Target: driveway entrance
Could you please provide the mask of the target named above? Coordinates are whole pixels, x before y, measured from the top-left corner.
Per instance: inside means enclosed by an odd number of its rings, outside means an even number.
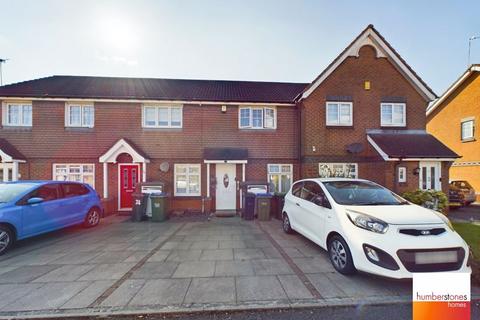
[[[282,232],[280,220],[266,222],[246,221],[236,218],[215,218],[207,222],[133,223],[121,217],[110,217],[103,220],[99,227],[92,229],[72,228],[24,241],[0,259],[0,316],[87,314],[112,314],[128,312],[163,312],[274,307],[348,305],[360,306],[366,303],[411,302],[411,282],[399,282],[361,274],[351,277],[346,277],[334,271],[325,252],[313,243],[298,235],[287,235]],[[474,287],[472,299],[480,292]]]

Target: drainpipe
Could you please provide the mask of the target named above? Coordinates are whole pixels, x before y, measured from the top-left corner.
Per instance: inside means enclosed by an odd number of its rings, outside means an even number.
[[[303,178],[302,173],[303,166],[302,159],[303,146],[302,135],[302,105],[301,101],[297,102],[296,106],[297,110],[297,122],[298,128],[297,132],[298,136],[297,141],[298,139],[298,147],[297,149],[298,157],[299,179]],[[292,183],[295,181],[292,176]]]

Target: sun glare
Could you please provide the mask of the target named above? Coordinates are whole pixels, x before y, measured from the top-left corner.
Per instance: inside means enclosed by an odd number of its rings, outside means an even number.
[[[136,42],[136,38],[135,33],[131,24],[128,20],[122,17],[106,17],[101,21],[99,33],[100,32],[102,41],[103,41],[110,46],[115,49],[126,50],[130,49],[135,46]]]

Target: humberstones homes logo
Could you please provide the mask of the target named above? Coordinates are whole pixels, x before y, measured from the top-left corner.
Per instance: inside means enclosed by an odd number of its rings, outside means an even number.
[[[446,273],[415,273],[413,277],[413,320],[470,320],[470,274],[464,273]]]

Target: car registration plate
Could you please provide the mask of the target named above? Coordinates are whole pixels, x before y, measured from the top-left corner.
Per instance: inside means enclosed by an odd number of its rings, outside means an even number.
[[[457,255],[457,251],[439,251],[435,252],[419,252],[415,253],[415,263],[418,264],[425,264],[446,263],[453,263],[457,262],[458,258]]]

